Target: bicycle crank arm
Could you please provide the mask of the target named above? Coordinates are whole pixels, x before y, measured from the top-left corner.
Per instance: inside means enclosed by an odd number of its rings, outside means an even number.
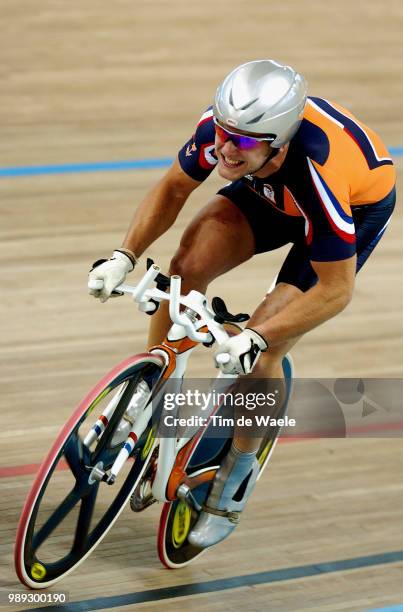
[[[201,505],[197,502],[192,493],[190,488],[187,484],[183,483],[178,487],[176,494],[178,498],[188,503],[189,506],[198,512],[200,512],[202,509]]]

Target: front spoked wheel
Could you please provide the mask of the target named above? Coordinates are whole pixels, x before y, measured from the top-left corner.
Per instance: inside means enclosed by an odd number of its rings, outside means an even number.
[[[147,353],[128,359],[103,378],[83,401],[63,428],[41,467],[26,501],[18,526],[15,550],[15,567],[21,582],[32,588],[44,588],[52,585],[75,569],[94,549],[104,537],[119,515],[139,481],[151,457],[155,442],[151,416],[131,452],[131,457],[124,465],[113,485],[109,486],[105,477],[126,441],[126,436],[117,441],[116,431],[139,384],[145,381],[152,390],[156,389],[165,365],[163,358],[158,355]],[[95,439],[91,432],[98,427]],[[98,417],[108,413],[108,419]],[[152,401],[152,394],[145,403]]]

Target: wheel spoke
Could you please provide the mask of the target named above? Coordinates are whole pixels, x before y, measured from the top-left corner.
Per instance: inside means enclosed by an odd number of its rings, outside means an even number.
[[[52,513],[33,538],[32,546],[34,553],[51,534],[73,509],[77,504],[81,498],[79,491],[75,489],[73,489]]]
[[[76,552],[84,548],[86,543],[94,508],[99,486],[99,482],[93,485],[88,495],[82,499],[75,535],[72,551]]]

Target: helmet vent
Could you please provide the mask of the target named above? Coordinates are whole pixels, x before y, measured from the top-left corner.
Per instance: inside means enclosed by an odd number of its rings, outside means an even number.
[[[258,98],[256,98],[241,106],[239,110],[245,110],[251,106],[257,101],[258,101]]]
[[[233,94],[233,90],[231,89],[229,93],[229,104],[236,110],[246,110],[256,102],[258,101],[258,98],[255,98],[247,102],[241,106],[236,106],[234,102]]]
[[[259,115],[251,120],[247,121],[247,124],[253,124],[259,122],[261,118],[265,115],[265,112],[263,112],[263,113]]]

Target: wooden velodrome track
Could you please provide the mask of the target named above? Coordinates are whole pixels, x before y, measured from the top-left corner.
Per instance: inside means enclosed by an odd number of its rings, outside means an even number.
[[[18,517],[37,465],[76,404],[101,375],[126,356],[144,349],[147,319],[135,310],[129,300],[114,300],[102,306],[86,295],[86,276],[90,263],[119,245],[135,206],[164,169],[100,172],[51,173],[49,165],[173,157],[212,98],[217,84],[232,67],[251,59],[270,56],[296,67],[307,76],[311,93],[339,101],[376,129],[396,152],[395,160],[401,181],[403,164],[397,148],[402,145],[402,5],[399,0],[325,3],[320,0],[277,2],[234,0],[194,2],[179,0],[93,2],[37,0],[2,3],[1,18],[0,168],[41,166],[39,176],[1,176],[1,352],[0,589],[21,589],[13,570],[12,549]],[[80,569],[60,585],[73,602],[92,601],[79,609],[133,607],[137,610],[188,610],[360,611],[403,604],[403,479],[403,457],[401,439],[364,439],[303,441],[279,446],[242,519],[241,525],[231,538],[182,571],[164,571],[156,555],[156,527],[160,509],[155,506],[138,516],[126,509],[111,533]],[[345,312],[304,339],[293,353],[299,377],[403,377],[403,241],[403,215],[399,204],[390,227],[358,281],[354,299]],[[261,298],[287,251],[258,257],[214,283],[210,295],[220,294],[234,310],[250,311]],[[148,251],[165,270],[186,223],[223,182],[214,176],[194,194],[172,230]],[[211,376],[211,353],[201,348],[190,369],[194,376]],[[113,597],[128,594],[126,603]],[[182,585],[197,585],[188,591]]]

